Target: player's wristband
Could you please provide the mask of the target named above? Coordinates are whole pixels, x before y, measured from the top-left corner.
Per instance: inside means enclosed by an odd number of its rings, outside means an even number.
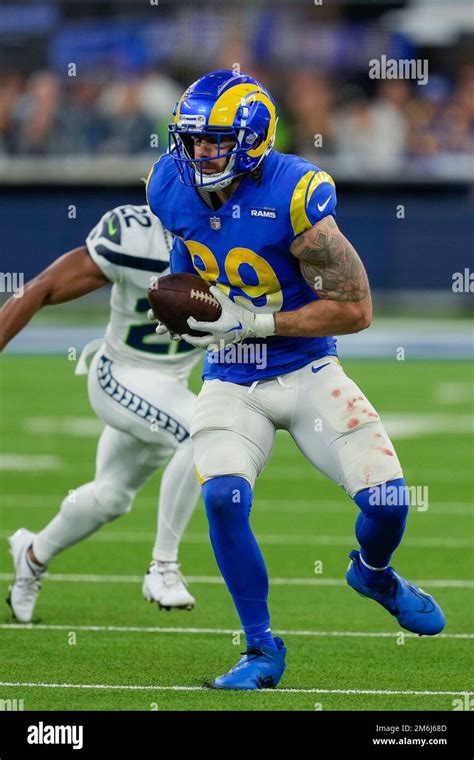
[[[274,314],[272,313],[270,314],[259,314],[255,316],[255,338],[263,338],[274,335],[276,331]]]

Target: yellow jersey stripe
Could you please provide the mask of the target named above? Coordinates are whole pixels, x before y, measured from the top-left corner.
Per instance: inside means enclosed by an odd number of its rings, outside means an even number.
[[[332,184],[335,188],[335,182],[329,174],[323,171],[315,172],[309,171],[300,179],[295,188],[290,204],[290,217],[295,237],[296,236],[313,226],[307,215],[306,211],[312,195],[319,185],[326,182]]]
[[[308,188],[314,176],[314,171],[308,171],[299,181],[296,186],[293,193],[290,204],[290,216],[294,234],[296,236],[312,226],[310,221],[306,213],[306,205],[305,201]]]
[[[147,176],[145,186],[145,191],[146,201],[148,205],[149,206],[150,206],[149,202],[148,193],[148,188],[154,169],[155,164],[153,164]]]
[[[201,486],[203,485],[205,481],[204,480],[199,473],[196,467],[196,466],[194,467],[197,478],[198,481]]]
[[[155,164],[153,164],[149,171],[149,172],[147,176],[145,185],[146,189],[147,190],[154,168]]]
[[[148,195],[148,190],[149,184],[155,168],[158,163],[165,154],[162,154],[158,159],[152,166],[150,170],[146,179],[145,188],[146,201],[150,206],[149,202]]]

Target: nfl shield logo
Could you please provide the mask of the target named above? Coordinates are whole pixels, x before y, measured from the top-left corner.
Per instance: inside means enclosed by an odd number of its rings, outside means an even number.
[[[214,217],[210,217],[210,228],[217,231],[221,229],[221,219],[216,216],[212,216]]]

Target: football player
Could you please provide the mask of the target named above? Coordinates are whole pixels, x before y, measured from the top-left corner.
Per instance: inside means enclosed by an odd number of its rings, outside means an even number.
[[[444,626],[444,616],[435,599],[397,574],[388,564],[404,533],[408,510],[407,490],[398,457],[374,407],[344,371],[337,357],[335,335],[357,333],[371,324],[371,295],[363,262],[336,224],[336,191],[332,176],[297,155],[283,155],[273,149],[277,119],[272,95],[252,76],[219,70],[201,78],[187,89],[177,104],[169,130],[171,151],[160,158],[149,174],[147,192],[150,207],[181,240],[172,261],[172,271],[193,271],[206,280],[223,311],[216,322],[199,322],[190,316],[188,326],[206,333],[201,337],[182,336],[195,346],[210,346],[204,365],[203,381],[191,427],[196,468],[200,479],[215,557],[237,609],[247,641],[247,651],[234,668],[213,682],[217,689],[252,689],[276,686],[284,672],[286,647],[280,638],[272,636],[268,606],[268,574],[249,522],[253,486],[270,456],[276,429],[287,430],[308,460],[352,498],[360,509],[355,530],[360,549],[351,551],[346,581],[355,591],[380,603],[405,628],[420,634],[437,634]],[[266,361],[254,362],[257,347],[266,354]]]
[[[77,365],[76,374],[87,373],[87,356],[95,352],[88,375],[89,398],[94,411],[105,426],[98,443],[95,479],[79,487],[63,500],[58,514],[37,535],[21,527],[9,538],[15,573],[8,601],[19,622],[29,622],[32,618],[42,575],[53,558],[61,551],[92,534],[104,524],[128,512],[137,492],[152,474],[169,460],[162,477],[159,497],[158,528],[150,566],[143,582],[143,596],[164,608],[192,608],[196,602],[187,589],[178,565],[178,545],[198,500],[199,484],[194,473],[190,427],[196,396],[187,387],[188,376],[203,352],[183,340],[172,341],[169,334],[155,335],[155,326],[148,319],[147,289],[161,276],[169,273],[169,258],[174,238],[146,206],[125,205],[107,212],[88,236],[85,244],[65,254],[28,283],[21,298],[10,298],[0,311],[0,349],[4,348],[42,306],[70,301],[112,282],[110,319],[105,337],[86,346]]]

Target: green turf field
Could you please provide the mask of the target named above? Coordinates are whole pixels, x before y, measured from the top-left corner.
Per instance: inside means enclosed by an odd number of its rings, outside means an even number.
[[[473,411],[469,391],[473,371],[464,363],[403,361],[351,362],[344,365],[381,413],[399,427],[395,442],[410,485],[429,487],[429,508],[413,508],[405,539],[393,562],[397,570],[435,595],[446,613],[447,625],[443,635],[431,639],[401,634],[397,622],[375,603],[357,596],[344,582],[357,510],[349,498],[310,467],[286,434],[279,434],[271,461],[256,487],[252,524],[263,548],[272,581],[270,598],[274,633],[282,635],[288,647],[288,669],[277,691],[222,693],[203,688],[203,683],[227,670],[238,658],[245,642],[238,643],[239,622],[213,559],[202,503],[198,508],[182,544],[181,563],[198,603],[194,612],[162,612],[141,598],[141,578],[148,563],[154,536],[159,476],[154,477],[136,500],[132,512],[58,557],[51,565],[37,607],[37,622],[29,627],[15,626],[6,603],[0,607],[1,668],[0,700],[23,700],[24,709],[233,710],[449,710],[470,703],[457,693],[471,690],[473,618],[472,542],[473,538],[473,449],[469,429]],[[37,531],[55,514],[66,492],[93,478],[96,437],[84,379],[73,376],[74,365],[60,357],[15,357],[2,357],[0,591],[6,596],[11,565],[5,537],[20,525]],[[199,389],[199,373],[194,374],[192,387]]]

